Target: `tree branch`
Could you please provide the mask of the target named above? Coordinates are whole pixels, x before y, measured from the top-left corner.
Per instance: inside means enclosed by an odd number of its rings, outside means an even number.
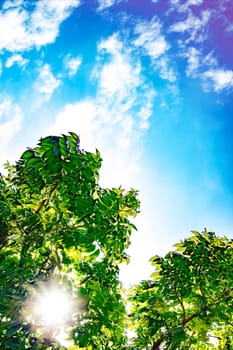
[[[36,214],[38,214],[45,204],[47,200],[47,198],[45,199],[43,199],[35,211]]]
[[[164,335],[162,335],[157,341],[153,343],[151,350],[160,350],[159,346],[160,346],[164,339]]]
[[[184,319],[180,324],[180,326],[183,326],[187,323],[191,321],[191,320],[199,315],[199,313],[195,313],[190,316]]]
[[[48,200],[50,196],[51,196],[58,186],[58,183],[54,185],[51,190],[47,198],[43,199],[36,210],[35,211],[35,212],[37,215],[44,206]]]
[[[219,297],[210,304],[209,305],[208,304],[209,308],[214,305],[225,297],[229,295],[229,293],[233,291],[233,288],[229,288],[229,289],[223,291],[223,292],[220,297]],[[188,317],[183,319],[179,326],[184,326],[193,319],[199,315],[202,310],[202,308],[199,312],[195,313]],[[165,339],[165,335],[162,335],[157,341],[153,343],[151,350],[160,350],[160,346],[164,339]],[[179,302],[182,308],[184,314],[185,311],[183,303],[177,294],[176,292],[177,300],[179,301]],[[229,323],[229,324],[233,326],[233,324]],[[176,291],[175,286],[174,289]],[[182,306],[183,304],[183,307]]]
[[[176,297],[178,301],[181,306],[183,314],[183,318],[182,323],[186,318],[186,313],[183,302],[179,296],[177,292],[177,289],[175,285],[174,288],[174,289]]]

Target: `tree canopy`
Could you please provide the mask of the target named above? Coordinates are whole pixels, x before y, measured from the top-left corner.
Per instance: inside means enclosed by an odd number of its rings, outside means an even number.
[[[121,286],[118,276],[120,263],[129,260],[125,250],[129,245],[131,232],[134,227],[128,218],[135,216],[140,208],[136,190],[131,190],[127,192],[120,188],[106,189],[100,187],[98,183],[101,158],[98,151],[94,154],[80,149],[78,136],[72,132],[69,136],[55,137],[47,137],[41,140],[36,148],[26,150],[14,166],[7,165],[8,175],[1,177],[0,186],[0,303],[0,349],[45,349],[58,346],[45,337],[43,327],[35,332],[23,315],[24,305],[30,293],[40,287],[41,282],[47,283],[50,278],[55,278],[64,286],[69,286],[75,296],[86,301],[82,310],[78,310],[77,315],[73,315],[74,320],[70,327],[70,333],[79,348],[98,349],[118,349],[125,343],[124,318],[125,308],[121,294]]]
[[[194,231],[192,236],[179,243],[175,244],[176,249],[168,253],[165,257],[155,256],[150,259],[154,269],[150,280],[141,282],[131,293],[131,297],[133,304],[132,318],[136,327],[137,336],[135,342],[137,349],[143,349],[151,343],[151,350],[168,349],[172,350],[179,349],[201,349],[205,350],[215,348],[223,350],[232,349],[233,343],[233,241],[225,237],[219,238],[214,233],[205,231],[201,233]]]
[[[233,325],[233,241],[225,237],[219,237],[211,232],[193,232],[192,236],[175,245],[175,249],[163,257],[155,256],[150,259],[154,269],[150,280],[141,281],[126,293],[119,278],[119,264],[130,261],[127,252],[132,231],[136,228],[131,221],[139,211],[138,193],[133,189],[126,191],[121,188],[102,188],[99,184],[99,171],[101,164],[100,152],[91,153],[80,149],[78,136],[73,133],[59,137],[51,136],[41,139],[35,149],[28,148],[14,165],[6,164],[7,174],[0,177],[0,348],[4,350],[43,349],[97,350],[120,349],[130,350],[143,349],[157,350],[196,349],[231,349],[233,345],[232,329]],[[42,297],[54,289],[59,291],[59,309],[63,309],[63,304],[69,303],[70,311],[64,315],[64,325],[60,322],[56,307],[52,309],[54,295],[43,305]],[[42,311],[43,307],[53,310],[54,316],[48,323],[44,322]],[[67,336],[74,343],[60,344],[59,335],[64,329]],[[67,299],[62,299],[64,293]]]

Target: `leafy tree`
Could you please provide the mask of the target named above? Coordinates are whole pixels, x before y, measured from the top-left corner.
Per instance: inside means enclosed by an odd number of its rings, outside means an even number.
[[[125,251],[130,243],[130,236],[134,225],[128,220],[139,212],[139,204],[136,191],[132,189],[127,192],[120,188],[107,189],[100,187],[98,183],[101,160],[99,152],[91,153],[80,149],[78,136],[73,133],[59,137],[52,136],[41,139],[37,147],[25,151],[18,162],[12,166],[7,164],[8,175],[0,177],[0,349],[6,350],[41,349],[66,349],[58,343],[57,336],[63,326],[47,329],[40,318],[32,313],[38,296],[55,284],[70,296],[72,308],[71,317],[66,319],[65,328],[75,345],[67,346],[70,350],[147,349],[153,350],[200,349],[213,349],[225,350],[233,348],[233,241],[224,237],[220,238],[211,232],[193,232],[192,236],[175,245],[175,249],[163,257],[155,256],[150,260],[155,269],[149,281],[143,281],[130,290],[128,299],[126,301],[119,277],[119,264],[130,261]],[[126,340],[129,327],[136,333],[131,341]],[[131,304],[131,310],[128,319],[125,305],[128,300]]]
[[[136,336],[134,340],[135,349],[148,349],[155,350],[164,349],[168,350],[185,349],[218,349],[224,350],[233,349],[233,240],[217,237],[214,233],[205,231],[201,233],[194,231],[192,236],[175,245],[176,249],[168,253],[165,257],[155,256],[151,258],[151,262],[155,269],[150,280],[142,282],[131,291],[132,312],[131,317],[136,330]]]
[[[0,348],[4,350],[23,349],[58,349],[62,348],[54,338],[54,334],[47,335],[42,325],[36,329],[25,315],[29,300],[37,290],[54,280],[59,281],[59,286],[69,289],[73,294],[74,301],[83,300],[78,309],[74,307],[73,321],[70,326],[70,336],[74,339],[75,349],[122,349],[126,341],[124,325],[125,305],[121,291],[122,287],[118,277],[120,263],[129,261],[125,251],[130,242],[130,235],[134,225],[129,221],[129,217],[135,217],[139,209],[136,191],[132,189],[127,192],[120,188],[106,189],[100,187],[98,183],[101,158],[98,151],[94,154],[80,149],[78,136],[71,132],[68,136],[42,138],[36,148],[26,150],[14,166],[7,164],[8,175],[0,177]]]

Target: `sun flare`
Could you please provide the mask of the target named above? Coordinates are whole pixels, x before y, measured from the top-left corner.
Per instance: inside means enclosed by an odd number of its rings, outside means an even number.
[[[52,333],[58,330],[71,324],[73,315],[77,310],[71,291],[66,288],[61,284],[57,282],[51,281],[47,283],[43,282],[38,285],[37,288],[33,288],[30,292],[23,311],[24,318],[35,330],[39,330],[40,328],[43,333],[43,329]]]
[[[33,286],[28,286],[28,297],[25,302],[21,313],[22,321],[30,326],[30,328],[36,337],[57,342],[63,346],[73,345],[73,342],[70,336],[70,331],[72,326],[76,321],[82,311],[85,308],[86,302],[83,298],[78,296],[74,291],[69,284],[60,281],[58,278],[54,277],[49,281],[42,281]]]
[[[68,321],[71,316],[71,302],[69,296],[63,291],[57,288],[53,287],[46,290],[39,294],[36,299],[34,311],[36,315],[35,315],[41,325],[51,328],[57,327],[63,325]]]

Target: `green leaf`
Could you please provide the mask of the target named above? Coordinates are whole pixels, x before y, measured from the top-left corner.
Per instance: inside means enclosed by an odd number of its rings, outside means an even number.
[[[142,282],[131,291],[132,310],[131,315],[134,322],[134,328],[137,336],[133,344],[139,349],[143,349],[150,344],[150,349],[163,349],[212,349],[216,348],[210,341],[209,334],[217,334],[217,339],[225,339],[225,329],[233,322],[232,314],[229,310],[230,304],[233,311],[233,304],[230,297],[226,297],[232,294],[233,260],[232,240],[225,237],[217,237],[214,233],[205,231],[201,233],[193,231],[192,236],[174,245],[176,250],[169,252],[163,258],[156,255],[150,259],[154,269],[150,281]],[[229,344],[233,345],[233,338]],[[155,344],[157,340],[160,345]]]
[[[57,281],[66,288],[71,288],[78,310],[72,316],[72,322],[67,326],[78,350],[83,345],[84,350],[99,349],[107,349],[118,350],[126,345],[124,296],[119,279],[119,264],[127,258],[126,249],[130,241],[131,229],[136,227],[129,220],[138,213],[139,204],[136,191],[132,190],[128,192],[121,189],[103,189],[98,184],[101,157],[99,152],[93,153],[80,150],[78,136],[74,133],[60,136],[49,136],[40,140],[37,147],[26,150],[15,166],[7,165],[8,174],[0,179],[0,328],[0,349],[47,349],[52,340],[43,340],[43,335],[50,332],[43,324],[32,326],[25,315],[29,302],[40,286],[48,282]],[[63,347],[54,344],[52,348],[63,349]],[[19,325],[16,330],[15,322]]]

